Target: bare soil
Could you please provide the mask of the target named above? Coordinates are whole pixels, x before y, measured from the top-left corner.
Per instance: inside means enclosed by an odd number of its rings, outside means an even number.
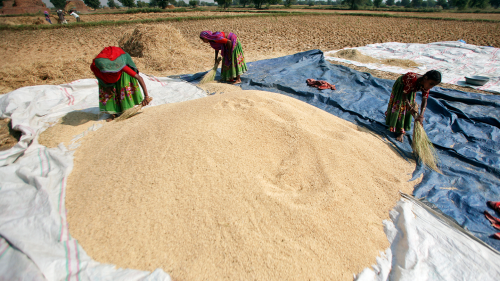
[[[474,22],[462,22],[427,20],[365,17],[357,16],[312,16],[303,16],[204,20],[155,24],[147,25],[167,25],[177,29],[187,44],[185,48],[196,56],[195,61],[186,61],[173,68],[157,71],[148,64],[143,64],[138,60],[142,72],[160,76],[206,71],[212,67],[213,50],[199,39],[199,32],[203,30],[217,30],[236,32],[241,40],[247,61],[251,61],[282,56],[312,49],[320,49],[325,51],[385,42],[424,43],[462,39],[471,44],[500,47],[500,23]],[[4,30],[0,31],[0,37],[4,39],[0,43],[0,61],[4,62],[0,74],[0,93],[5,93],[23,86],[43,84],[58,84],[82,78],[93,78],[89,66],[94,56],[106,46],[116,45],[123,36],[133,31],[138,25],[111,26],[45,30],[26,30],[22,31]]]
[[[164,27],[175,31],[176,39],[161,43],[164,48],[147,58],[133,58],[140,70],[144,73],[160,76],[194,73],[209,70],[213,65],[213,50],[199,39],[199,32],[203,30],[217,30],[235,32],[242,42],[247,62],[278,57],[312,49],[320,49],[325,51],[385,42],[424,43],[462,39],[471,44],[500,47],[500,23],[476,22],[462,22],[378,17],[309,15],[303,16],[202,20],[196,20],[181,22],[93,27],[80,27],[69,29],[37,30],[0,30],[0,60],[2,64],[0,71],[0,95],[24,86],[48,84],[60,84],[84,78],[94,78],[89,66],[93,58],[106,46],[119,45],[119,40],[129,35],[138,27]],[[83,15],[82,17],[93,17],[99,21],[101,16],[113,19],[164,16],[214,15],[218,12],[188,12],[186,13],[172,13]],[[399,75],[350,65],[345,65],[351,68],[370,73],[377,77],[395,80]],[[152,28],[147,35],[152,38],[166,38],[165,33],[155,31],[163,28]],[[490,93],[443,83],[442,87],[472,92]],[[16,21],[18,17],[5,17],[0,20],[8,19]],[[442,16],[446,13],[435,13]],[[156,63],[150,63],[156,59]]]

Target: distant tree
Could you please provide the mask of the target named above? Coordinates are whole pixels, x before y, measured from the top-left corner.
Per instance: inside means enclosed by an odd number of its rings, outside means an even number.
[[[87,6],[92,8],[95,9],[99,8],[100,6],[100,1],[98,0],[84,0],[84,2]]]
[[[411,0],[411,6],[414,8],[418,8],[422,6],[422,0]]]
[[[437,4],[435,0],[429,0],[425,1],[427,2],[427,7],[435,7]]]
[[[284,0],[284,6],[287,7],[292,7],[290,6],[296,3],[296,0]]]
[[[399,7],[399,6],[403,6],[402,5],[401,1],[397,1],[396,3],[395,1],[395,5]]]
[[[377,8],[379,8],[381,6],[382,2],[382,0],[373,0],[373,5]]]
[[[412,6],[411,5],[410,0],[401,0],[401,6],[408,7]]]
[[[148,3],[145,2],[140,0],[137,0],[137,2],[136,6],[139,8],[145,8],[149,6]]]
[[[447,0],[437,0],[437,5],[441,6],[444,9],[448,9],[449,6]]]
[[[468,7],[469,0],[454,0],[453,2],[453,6],[456,6],[459,10],[463,10]]]
[[[393,0],[386,0],[386,4],[387,6],[391,6],[395,5],[395,1]]]
[[[107,6],[110,8],[118,8],[118,6],[114,0],[108,0],[107,2]]]
[[[54,6],[57,9],[64,9],[64,8],[66,4],[66,0],[50,0],[50,1]]]
[[[495,8],[498,8],[500,5],[500,0],[490,0],[490,5]]]
[[[239,0],[240,5],[244,5],[242,6],[244,7],[252,1],[249,0]]]
[[[488,0],[470,0],[469,5],[469,7],[479,8],[482,9],[486,8],[488,4]]]
[[[371,0],[365,0],[365,6],[372,7],[373,5],[373,1]]]
[[[252,0],[252,1],[257,9],[261,9],[262,5],[263,4],[268,1],[264,0]]]
[[[133,1],[135,0],[117,0],[125,7],[131,8],[136,6],[135,2]]]
[[[225,9],[229,7],[230,7],[231,3],[231,0],[215,0],[220,8],[224,8]]]
[[[199,6],[199,1],[197,0],[189,0],[189,5],[194,8],[194,7]]]
[[[362,4],[364,0],[345,0],[341,3],[344,4],[348,5],[350,9],[354,10],[358,10],[360,5]]]

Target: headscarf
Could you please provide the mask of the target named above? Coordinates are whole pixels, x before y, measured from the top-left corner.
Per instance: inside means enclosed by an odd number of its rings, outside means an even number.
[[[225,38],[223,32],[216,32],[212,33],[211,31],[202,31],[200,34],[200,38],[206,39],[212,41],[221,40]]]
[[[46,15],[48,15],[50,14],[46,11],[44,11],[45,16]]]
[[[124,51],[118,47],[110,46],[103,49],[96,57],[93,61],[91,65],[91,69],[94,73],[98,80],[106,84],[112,84],[117,82],[121,78],[122,70],[126,65],[136,68],[136,67],[129,54]]]
[[[200,34],[200,38],[206,39],[210,41],[211,42],[209,42],[212,48],[216,50],[221,50],[221,56],[224,57],[224,62],[227,66],[231,65],[231,56],[237,43],[237,37],[234,33],[230,33],[227,37],[228,40],[231,40],[232,44],[232,49],[228,50],[226,44],[214,42],[215,41],[221,40],[225,39],[224,33],[220,32],[202,31]]]

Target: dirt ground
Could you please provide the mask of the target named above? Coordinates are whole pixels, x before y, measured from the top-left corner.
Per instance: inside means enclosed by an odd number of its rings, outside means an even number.
[[[223,12],[214,10],[214,11],[171,12],[155,13],[120,14],[116,13],[104,13],[103,9],[96,13],[91,13],[81,14],[80,17],[83,22],[114,21],[150,19],[177,17],[213,16],[244,14],[241,12],[231,12],[231,10],[242,10],[242,8],[232,8]],[[500,13],[493,13],[489,14],[481,13],[457,13],[441,12],[429,13],[407,12],[376,11],[334,10],[309,9],[272,9],[273,12],[279,11],[288,12],[315,13],[322,13],[343,14],[347,13],[380,14],[388,14],[402,16],[428,18],[426,17],[439,18],[475,19],[500,20]],[[0,17],[0,24],[15,25],[40,25],[38,24],[48,25],[43,16],[24,16],[20,17]],[[67,14],[65,17],[69,23],[76,22],[75,18]],[[57,23],[57,16],[51,13],[52,23]],[[252,13],[255,9],[244,9],[249,11],[246,14]]]
[[[168,25],[177,29],[187,43],[186,49],[192,50],[191,58],[198,63],[177,64],[174,68],[158,71],[140,63],[138,59],[142,72],[159,76],[163,76],[204,71],[211,69],[213,52],[209,45],[202,43],[198,36],[201,30],[217,30],[236,32],[241,40],[247,61],[251,61],[282,56],[312,49],[320,49],[325,51],[385,42],[425,43],[463,39],[470,44],[500,47],[500,23],[439,21],[431,20],[383,18],[352,16],[311,16],[198,20],[182,22],[161,23],[158,25]],[[0,35],[3,39],[0,43],[0,61],[4,62],[0,74],[0,93],[5,93],[23,86],[45,84],[58,84],[82,78],[93,78],[89,66],[93,57],[105,46],[116,45],[123,35],[135,29],[139,25],[121,25],[100,27],[82,27],[67,29],[14,31],[10,30],[0,30]]]
[[[68,29],[38,30],[0,30],[0,60],[2,64],[0,71],[0,95],[24,86],[48,84],[60,84],[84,78],[94,78],[89,66],[93,58],[106,46],[117,46],[120,39],[140,26],[169,26],[178,36],[168,42],[162,41],[162,47],[153,57],[161,57],[162,66],[151,64],[151,59],[133,58],[141,72],[152,75],[165,76],[206,71],[213,66],[213,50],[199,39],[199,32],[203,30],[213,30],[230,31],[237,34],[242,43],[247,62],[278,57],[312,49],[327,51],[376,43],[390,42],[425,43],[463,39],[470,44],[500,47],[500,23],[476,22],[463,22],[375,17],[310,15],[304,16],[244,18],[201,20],[141,25],[136,24],[98,27],[80,27]],[[370,73],[378,78],[397,79],[395,74],[347,65],[352,68]],[[444,84],[440,86],[466,91],[488,93],[467,88]],[[118,17],[138,17],[159,15],[158,14],[112,15]],[[152,38],[163,38],[168,36],[159,32],[147,34]],[[197,15],[210,15],[216,12],[192,12]],[[171,13],[175,16],[182,14],[186,16],[191,13]],[[110,15],[92,15],[96,17]]]
[[[81,21],[86,22],[111,21],[137,20],[162,18],[179,17],[217,16],[242,14],[243,13],[229,12],[205,11],[202,12],[198,11],[192,12],[175,12],[153,13],[122,14],[81,14],[80,17]],[[23,24],[28,25],[39,25],[37,24],[50,25],[43,16],[23,16],[21,17],[0,17],[0,24],[15,25],[19,25]],[[65,18],[69,23],[76,22],[76,19],[72,16],[66,14]],[[51,20],[53,24],[57,24],[57,15],[53,13],[51,15]]]

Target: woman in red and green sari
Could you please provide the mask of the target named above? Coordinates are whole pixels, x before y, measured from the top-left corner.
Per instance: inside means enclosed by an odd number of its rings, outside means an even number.
[[[101,111],[112,115],[106,121],[111,121],[124,111],[140,104],[144,106],[148,104],[150,100],[145,84],[129,54],[118,47],[109,46],[105,48],[96,56],[91,65],[91,69],[97,78],[99,87],[99,107]],[[144,98],[143,96],[139,84],[144,91]]]
[[[415,120],[422,123],[424,119],[424,112],[425,112],[430,89],[441,82],[441,73],[435,70],[431,70],[424,74],[423,76],[413,72],[409,72],[399,77],[396,81],[393,87],[386,113],[386,124],[391,132],[394,132],[398,141],[403,142],[405,133],[411,129],[412,113],[418,114],[418,112],[412,112],[417,91],[421,91],[422,95],[421,112]]]
[[[221,76],[221,81],[227,81],[236,84],[241,82],[240,75],[247,71],[247,67],[241,45],[241,43],[235,34],[231,33],[203,31],[200,34],[200,39],[206,43],[210,43],[211,47],[215,50],[215,61],[217,64],[219,49],[221,52],[222,59]]]

